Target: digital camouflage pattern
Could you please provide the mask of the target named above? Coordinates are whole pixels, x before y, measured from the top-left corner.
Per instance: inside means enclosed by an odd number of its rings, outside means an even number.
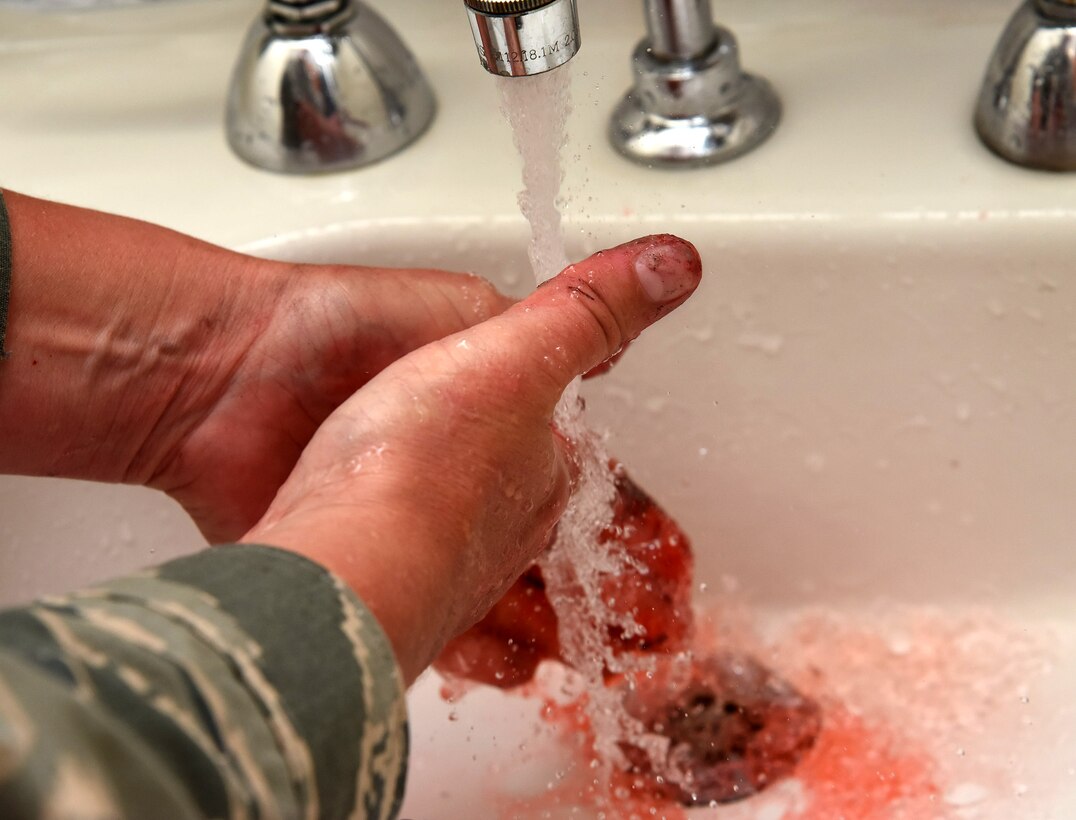
[[[217,548],[87,590],[0,613],[0,819],[55,818],[62,820],[209,818],[307,820],[396,817],[402,797],[408,746],[404,688],[390,645],[375,619],[349,589],[320,567],[295,554],[267,547],[245,545]]]

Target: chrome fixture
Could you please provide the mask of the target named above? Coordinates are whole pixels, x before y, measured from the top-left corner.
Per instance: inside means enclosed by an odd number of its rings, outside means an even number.
[[[1051,170],[1076,170],[1076,0],[1027,0],[1011,18],[995,49],[988,66],[976,108],[975,127],[984,143],[1002,157],[1020,165]]]
[[[580,45],[579,24],[575,0],[465,0],[470,25],[483,67],[492,74],[511,77],[528,76],[543,73],[566,63],[577,53]]]
[[[433,118],[436,107],[434,96],[416,61],[394,30],[373,10],[358,0],[268,0],[263,13],[249,30],[232,77],[227,105],[226,126],[228,142],[241,158],[258,167],[278,172],[302,174],[345,170],[367,165],[397,152],[421,135]]]
[[[751,151],[768,138],[777,127],[781,113],[780,101],[766,80],[741,71],[737,41],[731,32],[713,22],[709,0],[644,0],[649,36],[640,42],[633,55],[634,86],[613,111],[608,134],[614,147],[628,158],[649,166],[676,167],[699,167],[727,161]]]

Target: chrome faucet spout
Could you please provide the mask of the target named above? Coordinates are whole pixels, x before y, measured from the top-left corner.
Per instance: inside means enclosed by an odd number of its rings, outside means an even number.
[[[580,36],[576,0],[464,0],[471,28],[482,65],[489,72],[497,76],[520,77],[544,73],[567,63],[580,49]]]

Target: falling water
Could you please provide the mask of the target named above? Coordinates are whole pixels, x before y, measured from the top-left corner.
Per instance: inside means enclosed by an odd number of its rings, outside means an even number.
[[[566,391],[555,413],[555,424],[572,442],[579,475],[572,499],[559,525],[557,542],[539,561],[549,598],[558,619],[562,657],[584,677],[589,696],[588,715],[596,734],[599,758],[609,765],[621,759],[618,739],[641,736],[643,728],[620,707],[619,696],[602,685],[605,671],[626,671],[641,661],[615,655],[609,641],[610,630],[626,635],[641,634],[632,616],[618,612],[602,599],[603,579],[635,567],[625,547],[613,542],[599,544],[599,535],[612,521],[615,487],[603,438],[585,423],[577,379]],[[500,79],[501,105],[522,160],[523,189],[517,201],[532,230],[529,254],[537,285],[553,277],[568,265],[559,206],[563,171],[560,154],[567,138],[566,123],[570,109],[570,65],[533,77]]]
[[[571,108],[570,81],[570,64],[556,70],[530,77],[498,78],[502,111],[512,130],[514,143],[522,159],[522,175],[523,187],[518,196],[520,210],[530,225],[532,236],[528,251],[537,285],[555,276],[568,265],[559,202],[561,184],[564,176],[560,155],[567,138],[566,124]]]

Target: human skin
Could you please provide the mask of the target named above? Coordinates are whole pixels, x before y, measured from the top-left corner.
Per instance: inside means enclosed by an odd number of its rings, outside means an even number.
[[[653,322],[684,302],[699,283],[702,265],[692,245],[674,237],[658,235],[623,245],[573,265],[521,302],[485,322],[420,348],[392,364],[341,406],[322,424],[264,517],[245,539],[304,551],[345,580],[375,613],[393,641],[406,680],[410,681],[433,660],[449,640],[480,620],[541,552],[569,498],[570,478],[568,446],[552,425],[554,408],[569,383],[610,357]]]
[[[7,193],[13,244],[13,280],[7,346],[12,356],[0,365],[0,472],[142,484],[166,491],[184,506],[210,541],[245,540],[289,549],[317,561],[347,582],[373,611],[386,631],[408,683],[433,659],[445,642],[478,620],[542,550],[568,498],[570,481],[564,444],[552,428],[552,410],[569,381],[607,360],[651,323],[686,300],[699,281],[701,266],[693,247],[673,237],[652,237],[606,251],[571,268],[515,306],[481,279],[456,273],[281,264],[237,254],[153,225]]]

